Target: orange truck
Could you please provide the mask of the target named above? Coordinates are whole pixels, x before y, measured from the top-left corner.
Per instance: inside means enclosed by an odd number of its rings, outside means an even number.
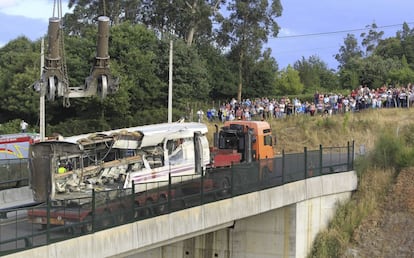
[[[212,158],[211,166],[218,167],[229,166],[234,163],[248,162],[265,159],[271,159],[275,157],[273,145],[274,142],[271,128],[268,122],[264,121],[249,121],[238,120],[234,121],[226,121],[220,131],[217,129],[214,136],[214,147],[210,148],[210,154]]]
[[[251,121],[237,120],[235,121],[226,121],[223,126],[219,131],[217,125],[214,137],[214,146],[210,148],[210,152],[211,162],[210,167],[216,169],[207,170],[208,176],[213,183],[214,187],[222,190],[223,195],[227,195],[231,186],[238,183],[243,184],[241,183],[256,174],[251,171],[258,168],[260,178],[268,177],[273,172],[275,167],[274,162],[274,141],[271,128],[268,122],[264,121]],[[236,164],[238,168],[246,171],[243,177],[234,178],[229,168]],[[255,162],[259,165],[254,166]]]

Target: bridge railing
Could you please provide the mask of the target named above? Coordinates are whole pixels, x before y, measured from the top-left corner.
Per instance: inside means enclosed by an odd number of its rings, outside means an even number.
[[[0,227],[0,256],[6,254],[49,244],[132,222],[145,219],[212,202],[274,187],[309,178],[329,174],[349,171],[353,169],[354,161],[354,143],[348,143],[346,147],[320,147],[314,150],[305,150],[301,153],[284,153],[280,156],[270,159],[261,160],[247,164],[235,164],[230,167],[213,169],[201,174],[189,176],[170,177],[168,181],[164,181],[148,184],[136,184],[134,188],[98,191],[93,189],[89,198],[75,198],[59,202],[52,201],[33,207],[22,209],[11,209],[7,211],[7,219],[2,219]]]

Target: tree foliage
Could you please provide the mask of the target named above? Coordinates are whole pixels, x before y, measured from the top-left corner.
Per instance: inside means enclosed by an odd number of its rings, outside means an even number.
[[[303,84],[306,93],[311,93],[317,91],[331,90],[338,89],[338,82],[335,74],[333,71],[329,70],[327,64],[322,61],[318,56],[312,56],[307,59],[303,56],[301,60],[296,61],[293,67],[299,72],[300,79]]]
[[[294,69],[289,65],[286,69],[284,69],[279,73],[276,88],[277,86],[277,93],[281,95],[293,95],[302,94],[304,89],[304,85],[301,83],[299,73],[298,71]]]
[[[224,46],[230,46],[235,58],[238,63],[238,83],[237,100],[241,100],[243,84],[246,80],[244,71],[249,64],[249,59],[253,60],[257,60],[260,56],[263,43],[267,42],[269,35],[276,37],[279,31],[279,27],[275,20],[275,18],[281,16],[282,11],[282,7],[279,0],[274,0],[269,7],[268,0],[254,0],[250,1],[240,0],[234,0],[229,2],[227,8],[229,12],[228,17],[224,18],[219,31],[219,42]]]
[[[270,36],[277,36],[279,27],[275,20],[283,13],[280,0],[271,1],[263,0],[174,0],[174,4],[164,0],[120,0],[108,1],[86,0],[69,0],[73,12],[63,17],[64,27],[65,57],[68,70],[70,86],[82,86],[95,61],[97,18],[101,15],[107,15],[111,21],[109,49],[111,73],[120,79],[120,91],[102,100],[96,97],[72,99],[70,108],[63,107],[61,100],[46,103],[47,134],[58,132],[66,135],[167,121],[170,40],[173,40],[173,121],[187,114],[192,102],[204,105],[226,101],[232,98],[278,97],[288,95],[347,89],[353,89],[363,84],[375,89],[385,84],[404,86],[414,82],[414,30],[405,23],[395,36],[383,39],[383,34],[374,23],[367,27],[367,32],[361,34],[358,40],[354,34],[348,34],[335,57],[339,64],[338,71],[330,70],[317,55],[299,59],[293,65],[281,70],[270,49],[262,48]],[[11,127],[16,126],[20,119],[25,119],[35,130],[38,125],[39,94],[32,89],[40,74],[40,40],[33,42],[24,37],[18,37],[0,48],[0,95],[3,104],[0,108],[0,123],[9,122]],[[221,11],[226,6],[227,12]]]
[[[362,42],[362,46],[366,47],[365,55],[368,56],[374,51],[376,47],[381,41],[384,34],[384,32],[382,31],[377,31],[378,26],[374,23],[369,26],[366,27],[370,29],[368,33],[365,32],[361,33]]]
[[[335,55],[335,59],[337,60],[340,65],[339,68],[344,68],[351,63],[352,63],[352,59],[354,59],[361,58],[363,53],[358,44],[357,40],[353,34],[347,34],[347,36],[344,40],[344,45],[340,47],[339,52],[339,53]]]

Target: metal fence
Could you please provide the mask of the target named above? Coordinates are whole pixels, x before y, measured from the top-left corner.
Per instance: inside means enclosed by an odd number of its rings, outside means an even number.
[[[8,188],[19,187],[28,185],[29,174],[28,163],[28,159],[7,159],[3,160],[0,160],[0,190],[6,189]]]
[[[134,188],[103,191],[91,191],[90,197],[84,198],[78,198],[62,201],[52,201],[33,207],[22,209],[13,209],[4,211],[8,219],[2,219],[0,227],[0,255],[3,255],[41,246],[91,233],[112,227],[169,213],[180,210],[277,186],[312,177],[349,171],[353,169],[354,161],[354,143],[349,144],[343,147],[324,147],[314,150],[309,150],[305,148],[303,153],[284,154],[278,157],[245,164],[236,164],[230,167],[207,170],[203,175],[170,177],[168,181],[148,184],[136,184]]]

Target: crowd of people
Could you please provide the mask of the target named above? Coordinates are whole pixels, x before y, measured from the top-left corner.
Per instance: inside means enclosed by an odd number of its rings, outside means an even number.
[[[207,119],[211,121],[217,119],[222,121],[235,120],[251,120],[252,118],[264,120],[273,118],[277,119],[292,115],[308,115],[312,116],[319,115],[324,115],[329,116],[335,114],[359,111],[365,109],[392,108],[409,108],[414,102],[414,85],[409,84],[403,87],[394,87],[385,85],[380,88],[372,89],[366,86],[360,86],[352,91],[346,96],[334,93],[324,94],[326,93],[315,92],[314,96],[312,101],[302,101],[296,97],[292,99],[285,97],[278,99],[270,99],[266,97],[253,99],[243,99],[240,103],[234,98],[230,101],[220,106],[218,110],[214,108],[208,109],[206,113]],[[199,122],[203,120],[204,112],[197,112]]]

